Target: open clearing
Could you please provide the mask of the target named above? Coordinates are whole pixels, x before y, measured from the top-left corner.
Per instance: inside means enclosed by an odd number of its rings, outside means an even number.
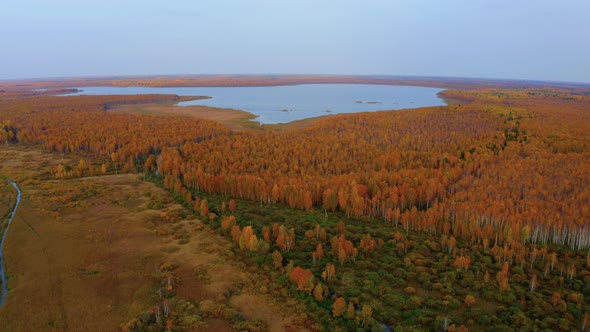
[[[177,298],[191,302],[200,309],[204,321],[194,330],[232,331],[232,324],[219,311],[220,307],[236,309],[245,319],[261,320],[272,332],[300,328],[296,314],[287,313],[286,304],[281,304],[258,291],[260,287],[259,277],[240,268],[240,264],[231,261],[230,243],[222,237],[213,233],[183,207],[173,202],[165,191],[148,182],[141,181],[138,175],[128,174],[67,180],[52,180],[48,172],[51,167],[67,160],[32,149],[4,147],[0,152],[0,173],[18,182],[23,191],[23,200],[9,232],[4,249],[8,279],[9,292],[6,303],[0,310],[1,331],[112,331],[119,330],[121,325],[153,308],[160,300],[157,291],[161,281],[154,277],[163,265],[177,266],[171,284]]]
[[[108,110],[111,112],[134,113],[153,115],[186,116],[201,119],[216,121],[226,126],[232,130],[255,129],[260,128],[259,122],[249,121],[255,119],[255,115],[244,111],[231,109],[222,109],[205,106],[175,106],[176,102],[165,102],[163,103],[135,104],[126,104],[114,106]]]
[[[229,109],[223,109],[205,106],[175,106],[176,102],[163,102],[161,103],[133,104],[127,104],[117,105],[109,109],[108,112],[134,113],[152,115],[185,116],[200,119],[216,121],[235,131],[248,130],[285,130],[306,128],[315,122],[328,116],[336,116],[329,114],[319,117],[311,118],[278,124],[266,124],[261,126],[258,122],[253,121],[257,116],[241,110]]]

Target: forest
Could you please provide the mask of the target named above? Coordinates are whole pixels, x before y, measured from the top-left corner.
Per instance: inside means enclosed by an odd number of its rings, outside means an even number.
[[[161,186],[212,229],[234,243],[235,258],[269,282],[273,296],[296,299],[308,307],[306,324],[310,330],[481,331],[587,330],[590,320],[590,91],[578,87],[507,87],[495,88],[474,87],[442,91],[449,106],[331,116],[318,119],[303,129],[231,130],[215,121],[183,117],[116,113],[107,111],[113,104],[139,104],[180,100],[178,96],[159,95],[66,97],[8,89],[0,94],[0,144],[32,146],[77,161],[57,165],[46,177],[61,180],[130,172]],[[158,322],[135,319],[121,325],[123,330],[153,331],[173,328]]]

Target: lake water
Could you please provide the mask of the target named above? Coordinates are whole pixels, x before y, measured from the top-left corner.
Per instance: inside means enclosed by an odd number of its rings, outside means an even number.
[[[173,87],[159,88],[137,87],[89,87],[79,88],[82,92],[69,95],[112,95],[135,94],[175,94],[181,96],[208,96],[212,98],[178,103],[179,106],[203,105],[213,107],[235,109],[246,111],[257,116],[253,121],[263,124],[272,124],[283,123],[330,114],[370,112],[381,110],[394,110],[432,106],[447,105],[437,95],[442,89],[437,88],[402,86],[355,84],[304,84],[302,85],[249,87]]]

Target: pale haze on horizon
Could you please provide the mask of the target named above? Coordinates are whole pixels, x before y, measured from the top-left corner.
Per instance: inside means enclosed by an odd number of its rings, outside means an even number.
[[[0,80],[29,78],[128,75],[223,74],[327,74],[471,77],[561,81],[590,83],[590,18],[590,2],[585,0],[537,1],[513,0],[403,0],[331,1],[305,0],[293,1],[263,0],[241,1],[136,1],[5,0],[0,7],[0,29],[3,33],[0,51]]]

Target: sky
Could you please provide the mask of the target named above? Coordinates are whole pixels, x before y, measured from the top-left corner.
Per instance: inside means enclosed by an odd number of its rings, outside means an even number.
[[[497,78],[580,82],[590,84],[590,0],[399,0],[198,0],[84,0],[3,0],[0,6],[0,79],[126,75],[231,74],[314,74],[391,75]]]

